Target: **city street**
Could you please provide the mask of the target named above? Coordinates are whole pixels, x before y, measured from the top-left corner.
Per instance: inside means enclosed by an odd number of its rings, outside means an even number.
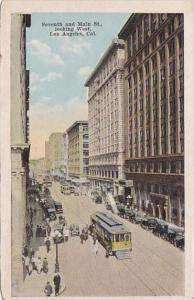
[[[60,272],[66,284],[66,290],[61,294],[64,296],[121,296],[176,295],[184,295],[184,253],[169,243],[155,236],[150,232],[143,229],[139,226],[131,223],[128,221],[124,221],[129,227],[132,233],[132,239],[133,249],[131,259],[123,260],[118,260],[114,257],[105,258],[105,249],[100,245],[98,255],[94,254],[91,249],[92,242],[88,240],[82,246],[79,237],[72,237],[68,242],[59,245],[59,258]],[[64,212],[68,225],[73,224],[79,225],[81,228],[90,222],[90,214],[96,211],[105,209],[103,204],[96,204],[87,196],[62,195],[60,191],[60,184],[54,181],[51,191],[53,197],[56,201],[60,201],[63,205]]]

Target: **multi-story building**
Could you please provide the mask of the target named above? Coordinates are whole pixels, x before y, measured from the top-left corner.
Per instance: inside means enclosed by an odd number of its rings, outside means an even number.
[[[45,167],[48,173],[50,170],[50,154],[49,145],[49,141],[45,141]]]
[[[26,234],[25,230],[26,222],[27,184],[29,167],[28,169],[29,155],[29,120],[27,115],[29,107],[29,72],[26,68],[26,27],[30,27],[31,19],[29,15],[12,14],[11,21],[11,193],[12,197],[11,201],[12,235],[12,247],[11,251],[12,259],[12,295],[17,296],[24,276],[23,269],[23,264],[21,259],[23,248],[26,242]]]
[[[66,132],[64,133],[63,134],[63,145],[64,151],[63,149],[64,153],[64,165],[63,172],[66,178],[68,175],[68,136]]]
[[[68,175],[71,177],[79,179],[86,179],[88,175],[89,146],[88,135],[88,121],[77,121],[71,125],[67,130],[68,140]]]
[[[183,43],[184,39],[183,20],[183,14],[157,14],[132,14],[120,32],[118,36],[125,41],[125,53],[126,57],[125,64],[125,126],[126,130],[125,134],[126,146],[126,178],[133,180],[136,193],[137,207],[144,210],[155,216],[180,225],[184,224],[184,76],[184,68],[183,64],[184,56],[184,50]]]
[[[46,167],[47,165],[49,169],[51,174],[58,174],[63,173],[63,170],[65,166],[65,162],[64,149],[65,151],[64,144],[64,140],[63,133],[52,133],[49,137],[49,141],[46,141],[45,146],[45,155]]]
[[[117,195],[122,193],[122,185],[118,184],[124,179],[123,165],[124,167],[124,155],[125,151],[124,144],[124,80],[124,70],[123,66],[124,60],[124,42],[115,38],[109,47],[102,57],[85,84],[88,89],[88,111],[89,133],[89,178],[91,188],[99,187],[103,190],[109,189]]]

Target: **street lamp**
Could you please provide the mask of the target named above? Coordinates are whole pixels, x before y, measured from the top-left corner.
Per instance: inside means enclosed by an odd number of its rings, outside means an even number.
[[[62,234],[57,230],[55,230],[51,235],[53,238],[54,243],[56,246],[56,257],[55,268],[55,272],[59,272],[59,267],[58,252],[58,244],[60,243],[60,239],[62,236]]]

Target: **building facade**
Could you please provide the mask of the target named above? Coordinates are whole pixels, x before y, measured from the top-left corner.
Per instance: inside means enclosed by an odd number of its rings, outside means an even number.
[[[89,150],[88,129],[88,121],[77,121],[71,125],[67,130],[68,140],[68,173],[69,177],[71,177],[79,179],[83,179],[88,177],[88,162]]]
[[[64,133],[63,134],[63,145],[64,151],[63,149],[64,153],[64,165],[63,172],[65,177],[68,177],[68,136],[66,132]]]
[[[49,171],[50,173],[50,154],[49,145],[49,141],[45,141],[45,167],[48,173]]]
[[[49,141],[46,141],[45,144],[45,156],[46,168],[47,166],[49,170],[52,175],[58,175],[63,174],[63,171],[65,167],[65,149],[63,133],[58,133],[52,133],[49,137]]]
[[[11,18],[11,194],[11,204],[12,210],[11,214],[12,222],[12,269],[12,295],[16,296],[19,292],[21,284],[24,278],[23,265],[21,257],[22,255],[23,248],[26,242],[26,234],[25,230],[26,226],[27,187],[29,167],[28,165],[29,161],[29,153],[30,149],[29,142],[29,120],[28,116],[29,102],[29,72],[26,68],[26,27],[30,27],[31,23],[30,15],[13,14]]]
[[[133,180],[136,193],[136,206],[152,215],[173,223],[180,225],[184,225],[184,62],[184,45],[183,14],[132,14],[127,22],[121,30],[119,34],[119,38],[124,40],[125,44],[125,116],[126,164],[125,172],[127,179]]]
[[[88,79],[85,85],[88,89],[88,111],[89,133],[89,178],[91,188],[99,187],[103,190],[111,190],[115,195],[122,194],[122,186],[118,183],[125,178],[123,169],[124,165],[124,155],[125,151],[124,144],[124,80],[124,70],[123,66],[124,60],[124,43],[122,40],[114,39],[112,43],[103,56]]]

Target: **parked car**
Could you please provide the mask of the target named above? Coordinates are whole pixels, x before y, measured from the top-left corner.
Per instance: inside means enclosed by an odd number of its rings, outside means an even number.
[[[56,220],[57,216],[56,218],[56,210],[53,208],[48,208],[47,210],[47,214],[48,218],[52,221]]]
[[[76,190],[74,193],[75,196],[79,196],[79,194]]]
[[[158,224],[157,219],[153,217],[146,217],[142,218],[142,221],[141,226],[146,229],[152,230],[156,228]]]
[[[100,204],[102,203],[102,198],[99,194],[98,196],[95,196],[95,203]]]
[[[143,218],[140,213],[136,212],[135,212],[134,216],[132,218],[132,222],[136,224],[141,224],[143,219]]]
[[[80,230],[78,225],[72,224],[72,226],[71,224],[69,229],[70,231],[70,235],[73,236],[79,236],[80,234]]]
[[[157,220],[157,224],[155,228],[153,228],[153,233],[158,236],[161,237],[165,238],[165,240],[168,234],[168,225],[166,224],[167,223],[161,220]]]
[[[108,210],[112,210],[112,209],[111,205],[107,203],[106,206],[107,211]]]
[[[178,235],[177,233],[175,240],[174,241],[174,245],[179,248],[184,249],[184,245],[185,239],[183,234],[179,233]]]
[[[54,200],[54,204],[56,211],[56,213],[63,213],[63,210],[62,203],[55,201]]]

